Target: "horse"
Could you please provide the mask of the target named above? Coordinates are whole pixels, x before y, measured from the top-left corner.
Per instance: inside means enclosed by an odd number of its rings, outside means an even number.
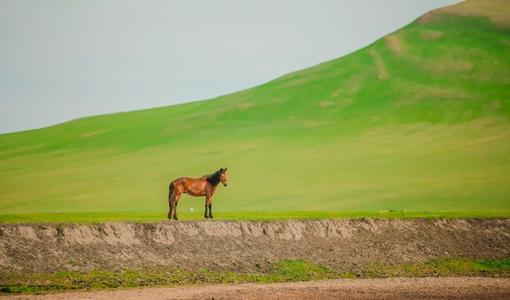
[[[168,198],[169,206],[168,219],[178,220],[176,211],[178,202],[182,194],[185,193],[196,197],[205,196],[205,209],[204,218],[213,218],[212,211],[212,197],[216,191],[217,185],[221,182],[225,187],[228,185],[227,180],[227,168],[221,168],[212,174],[196,178],[183,177],[173,180],[169,185],[169,194]]]

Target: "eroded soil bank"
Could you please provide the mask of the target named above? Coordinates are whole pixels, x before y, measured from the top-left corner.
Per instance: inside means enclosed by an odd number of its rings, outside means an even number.
[[[351,220],[291,221],[271,222],[236,222],[214,221],[151,223],[59,224],[0,224],[0,271],[5,272],[47,272],[67,270],[118,269],[164,266],[188,269],[232,270],[239,272],[257,272],[265,270],[274,262],[286,259],[302,259],[339,270],[351,271],[364,268],[370,264],[379,263],[388,264],[422,262],[435,257],[510,258],[510,219],[390,220],[355,219]]]

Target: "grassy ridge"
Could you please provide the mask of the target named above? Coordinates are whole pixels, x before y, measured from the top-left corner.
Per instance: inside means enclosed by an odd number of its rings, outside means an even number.
[[[269,270],[262,270],[258,273],[241,273],[222,271],[212,271],[206,270],[190,271],[178,269],[155,268],[149,269],[113,271],[109,270],[94,270],[86,272],[63,272],[43,274],[2,274],[0,281],[0,293],[10,294],[21,293],[42,293],[56,291],[87,289],[97,289],[158,286],[173,286],[213,284],[226,284],[251,282],[262,283],[302,281],[341,278],[367,278],[449,276],[477,276],[506,277],[510,276],[510,260],[477,260],[465,258],[439,258],[422,263],[390,265],[373,265],[361,271],[345,272],[339,272],[324,266],[318,265],[302,260],[286,260],[275,263]]]
[[[226,212],[215,213],[215,218],[228,221],[266,221],[299,220],[340,219],[358,219],[362,218],[383,219],[410,219],[415,218],[438,219],[454,219],[477,218],[483,219],[490,218],[505,218],[510,215],[510,211],[500,210],[494,211],[469,211],[465,212],[457,211],[448,212],[442,211],[430,212],[386,211],[372,212],[374,211],[362,212],[328,211],[270,211]],[[85,224],[92,223],[115,222],[158,222],[167,221],[166,213],[147,213],[125,212],[103,213],[67,213],[0,214],[0,223],[81,223]],[[203,220],[203,212],[184,212],[179,213],[179,221],[192,221]]]
[[[230,184],[226,189],[221,187],[214,201],[214,210],[219,212],[264,211],[314,211],[376,212],[384,210],[467,212],[475,214],[510,210],[510,61],[508,54],[510,43],[510,26],[504,22],[494,22],[490,14],[508,14],[509,8],[504,3],[496,7],[492,5],[482,14],[465,14],[465,4],[433,13],[350,55],[284,76],[257,87],[211,100],[154,109],[86,118],[43,129],[0,136],[0,214],[47,213],[110,213],[135,212],[153,214],[165,212],[167,186],[170,179],[181,176],[199,176],[225,166],[229,168]],[[179,205],[179,211],[202,210],[204,200],[184,197]]]

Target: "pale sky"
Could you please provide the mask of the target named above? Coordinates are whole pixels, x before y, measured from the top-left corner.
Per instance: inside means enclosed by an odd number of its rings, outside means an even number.
[[[80,117],[106,113],[169,105],[214,97],[254,86],[288,73],[345,55],[405,25],[431,9],[460,2],[456,0],[301,0],[222,0],[142,1],[120,0],[116,1],[72,0],[51,1],[0,0],[0,133],[43,127]]]

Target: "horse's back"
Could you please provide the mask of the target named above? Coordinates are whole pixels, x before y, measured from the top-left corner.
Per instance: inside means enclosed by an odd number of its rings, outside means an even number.
[[[175,184],[173,185],[182,184],[187,184],[199,181],[205,181],[207,177],[207,175],[204,175],[204,176],[196,178],[190,177],[180,177],[178,178],[173,180],[170,184]]]
[[[180,177],[178,178],[177,178],[171,181],[170,184],[170,185],[174,185],[174,187],[177,183],[178,184],[183,181],[184,178],[185,180],[185,177]]]

